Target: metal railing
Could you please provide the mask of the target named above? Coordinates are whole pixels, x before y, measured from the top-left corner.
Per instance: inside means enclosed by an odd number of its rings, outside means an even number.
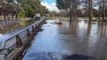
[[[21,59],[22,55],[22,54],[30,44],[34,37],[34,36],[39,30],[45,21],[47,19],[42,19],[40,20],[28,27],[18,33],[14,34],[14,35],[7,39],[3,42],[0,44],[1,45],[0,50],[0,60],[21,60],[22,58]]]

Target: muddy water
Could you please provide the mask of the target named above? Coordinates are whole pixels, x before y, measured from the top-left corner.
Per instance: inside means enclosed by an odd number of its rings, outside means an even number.
[[[35,22],[34,20],[26,20],[28,21],[24,20],[21,20],[21,21],[17,23],[5,24],[2,25],[1,23],[0,28],[0,41],[10,37],[12,35],[18,32],[26,27],[31,24]]]
[[[69,32],[69,26],[68,22],[63,22],[63,24],[61,25],[55,24],[55,21],[53,20],[49,20],[48,19],[47,24],[43,25],[42,29],[44,30],[42,31],[40,31],[37,35],[36,37],[35,35],[34,41],[33,41],[31,46],[25,55],[24,59],[22,60],[107,60],[107,43],[106,39],[107,40],[105,36],[101,34],[99,29],[97,25],[97,22],[94,22],[91,28],[90,32],[90,34],[87,30],[87,23],[83,21],[80,21],[77,25],[76,33],[73,33],[73,34]],[[88,32],[88,34],[86,33]]]

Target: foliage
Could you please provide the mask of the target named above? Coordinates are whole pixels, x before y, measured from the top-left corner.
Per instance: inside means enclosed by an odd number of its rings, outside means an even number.
[[[70,12],[71,10],[71,13],[75,13],[72,11],[75,10],[76,12],[80,10],[82,13],[81,9],[82,10],[85,12],[80,15],[82,16],[89,16],[89,2],[92,1],[90,5],[92,5],[91,9],[93,13],[92,12],[93,16],[97,16],[98,18],[99,14],[99,13],[105,14],[107,17],[107,13],[104,11],[107,11],[107,0],[56,0],[56,4],[58,5],[56,5],[58,9],[68,11]],[[82,8],[79,8],[80,7]],[[104,13],[104,12],[105,12],[106,13]],[[75,14],[73,14],[73,15],[74,15]]]
[[[11,17],[15,16],[18,17],[16,16],[23,17],[33,17],[34,16],[36,12],[41,13],[43,15],[44,15],[47,9],[45,9],[47,8],[41,5],[41,0],[0,0],[0,15],[4,15],[4,18],[9,15],[13,16]]]
[[[24,9],[21,9],[21,10],[18,15],[21,19],[22,18],[26,16],[25,13]]]
[[[76,15],[78,12],[79,11],[78,8],[80,4],[80,2],[79,4],[80,0],[56,0],[56,4],[58,8],[58,9],[67,11],[70,17],[70,23],[73,19],[77,19],[76,18],[77,15]]]

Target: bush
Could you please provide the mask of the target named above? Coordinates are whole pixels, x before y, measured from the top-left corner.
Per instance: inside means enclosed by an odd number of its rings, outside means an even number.
[[[21,10],[18,15],[18,17],[22,18],[26,17],[24,9],[21,9]]]

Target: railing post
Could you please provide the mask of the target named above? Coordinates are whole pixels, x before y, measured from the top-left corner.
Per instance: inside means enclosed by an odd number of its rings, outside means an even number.
[[[36,31],[38,31],[38,24],[36,24]]]
[[[16,57],[16,60],[23,60],[22,57],[23,59],[22,55],[18,55],[20,56]]]
[[[37,29],[37,27],[35,23],[35,32]]]
[[[38,28],[36,23],[35,25],[35,34],[37,34],[38,29],[36,28]]]
[[[41,28],[42,24],[41,25],[42,22],[42,20],[39,24],[38,28],[40,32]]]
[[[34,26],[33,25],[32,28],[32,34],[35,30]]]
[[[37,23],[37,33],[39,30],[39,23]]]
[[[22,42],[20,36],[18,35],[16,35],[16,47],[18,48],[22,46]]]
[[[30,37],[31,35],[29,29],[27,29],[27,36]]]

